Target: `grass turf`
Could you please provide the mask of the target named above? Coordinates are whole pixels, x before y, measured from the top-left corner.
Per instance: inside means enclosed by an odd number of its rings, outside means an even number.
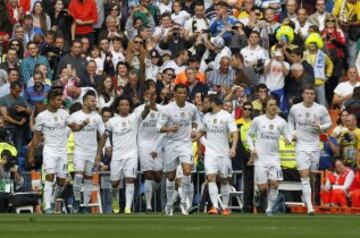
[[[133,215],[24,215],[6,214],[8,215],[0,215],[0,237],[9,238],[13,237],[30,238],[34,237],[38,238],[45,237],[49,237],[54,238],[59,237],[63,238],[70,237],[102,238],[119,237],[130,238],[134,237],[149,238],[155,237],[159,238],[163,237],[176,238],[195,238],[204,237],[208,238],[243,237],[273,237],[280,238],[285,237],[289,238],[302,237],[300,238],[311,237],[317,238],[324,237],[328,238],[331,237],[343,238],[350,237],[359,237],[360,233],[360,216],[320,215],[313,217],[309,217],[305,215],[293,215],[266,217],[263,215],[246,215],[239,214],[227,216],[212,216],[197,214],[185,217],[177,214],[173,217],[166,217],[162,214],[156,215],[139,214]]]

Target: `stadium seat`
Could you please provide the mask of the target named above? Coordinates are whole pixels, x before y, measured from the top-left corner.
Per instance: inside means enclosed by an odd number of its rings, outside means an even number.
[[[301,187],[301,183],[296,181],[281,181],[279,184],[279,188],[278,186],[279,191],[302,191]],[[305,207],[305,203],[303,202],[290,201],[286,201],[285,204],[287,206],[300,206],[298,205]]]
[[[238,191],[234,188],[236,187],[231,186],[230,189],[229,199],[230,203],[228,207],[231,210],[240,210],[242,213],[243,211],[243,205],[242,201],[243,197],[243,191]],[[222,210],[224,208],[224,204],[222,203],[221,194],[219,196],[219,205]],[[232,198],[236,198],[237,204],[237,206],[233,205],[232,204]]]

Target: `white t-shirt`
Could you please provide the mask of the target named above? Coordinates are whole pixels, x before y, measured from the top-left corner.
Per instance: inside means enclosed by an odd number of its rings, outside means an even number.
[[[121,117],[121,116],[117,114],[108,121],[106,130],[105,132],[107,136],[112,136],[113,150],[113,155],[122,155],[120,156],[113,156],[112,160],[120,160],[125,159],[131,157],[138,157],[137,139],[137,135],[140,119],[140,115],[136,113],[132,113],[125,117]]]
[[[118,62],[125,62],[125,57],[121,51],[119,52],[111,51],[112,57],[112,62],[114,69],[116,69]]]
[[[237,131],[237,127],[234,119],[231,114],[224,110],[222,110],[217,113],[207,113],[204,117],[201,130],[207,132],[206,136],[207,140],[206,145],[205,156],[209,155],[220,156],[228,156],[230,152],[229,139],[230,133]]]
[[[280,61],[274,60],[273,60],[271,64],[269,72],[265,75],[265,83],[267,87],[270,91],[272,91],[284,88],[285,84],[285,76],[282,69],[282,64]],[[283,63],[288,70],[290,69],[290,64],[284,61]],[[265,65],[267,65],[270,61],[270,59],[268,59],[265,61]]]
[[[258,45],[255,49],[252,49],[248,46],[243,48],[240,52],[242,55],[244,59],[244,62],[245,66],[250,67],[254,66],[251,64],[255,61],[257,61],[260,59],[265,60],[269,58],[268,56],[268,52],[265,49]]]
[[[291,107],[288,119],[289,130],[292,132],[296,130],[296,150],[299,151],[308,151],[308,152],[320,150],[320,145],[319,136],[320,132],[315,128],[312,125],[313,122],[320,123],[321,131],[325,131],[331,127],[331,120],[327,110],[325,107],[319,104],[315,103],[310,107],[305,107],[302,103],[298,103]]]
[[[266,115],[262,115],[257,117],[253,120],[247,135],[247,139],[249,146],[250,150],[255,149],[257,153],[257,158],[254,162],[254,166],[275,166],[279,165],[280,161],[279,148],[279,139],[281,135],[290,140],[290,134],[285,120],[277,115],[274,119],[269,119]],[[253,135],[255,135],[255,144],[254,146],[253,139]]]
[[[195,17],[193,17],[189,19],[185,22],[184,29],[188,32],[189,32],[190,37],[194,32],[203,32],[201,31],[206,30],[210,27],[208,27],[208,23],[206,19],[204,18],[199,19],[194,16]]]
[[[157,2],[157,4],[156,4],[159,10],[160,14],[161,15],[166,12],[169,13],[173,12],[172,11],[172,1],[168,1],[170,2],[166,5],[165,4],[161,2]]]
[[[140,121],[139,125],[138,138],[138,144],[139,148],[151,148],[155,151],[159,151],[160,149],[160,143],[163,136],[160,133],[157,127],[156,126],[160,116],[161,106],[157,104],[157,110],[159,111],[151,110],[145,119]],[[134,113],[141,115],[144,109],[144,104],[139,106],[135,109]]]
[[[353,85],[348,81],[344,82],[342,82],[338,84],[334,90],[334,93],[340,96],[345,96],[353,93],[354,88],[360,86],[360,82],[357,82]]]
[[[295,28],[294,32],[297,34],[301,33],[301,34],[305,40],[308,37],[309,33],[309,28],[311,25],[312,24],[307,21],[305,23],[302,27],[297,19],[295,22]]]
[[[43,134],[44,138],[44,151],[52,150],[56,153],[67,153],[67,143],[68,133],[66,129],[69,122],[69,116],[68,112],[63,109],[59,109],[55,112],[50,112],[48,109],[38,114],[35,120],[35,131],[39,131]]]
[[[191,143],[191,139],[192,125],[193,122],[197,123],[198,127],[200,126],[200,121],[197,109],[193,104],[186,102],[184,107],[179,107],[176,102],[172,102],[167,105],[163,107],[160,118],[157,123],[158,131],[162,127],[166,125],[171,126],[175,126],[175,125],[179,127],[176,133],[167,133],[164,138],[170,142],[182,142]]]
[[[172,13],[171,18],[173,22],[178,24],[182,26],[184,26],[185,22],[192,16],[186,11],[185,10],[181,10],[178,14]]]
[[[184,71],[188,67],[184,66],[178,66],[174,60],[169,60],[165,62],[164,63],[161,67],[160,70],[161,74],[162,72],[162,71],[168,68],[172,68],[175,72],[176,75]]]
[[[97,112],[93,111],[89,114],[85,113],[81,110],[70,115],[69,124],[73,123],[80,124],[87,119],[90,120],[89,124],[85,126],[81,131],[74,132],[74,137],[75,147],[74,152],[78,152],[84,154],[92,154],[96,153],[98,144],[97,139],[97,131],[101,135],[104,133],[105,129],[101,116]]]

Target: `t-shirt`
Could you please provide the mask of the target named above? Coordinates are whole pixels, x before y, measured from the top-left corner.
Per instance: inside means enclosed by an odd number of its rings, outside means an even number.
[[[266,85],[270,91],[272,91],[284,88],[285,84],[285,75],[284,75],[281,62],[276,60],[273,60],[271,64],[269,72],[265,75],[265,79]],[[289,63],[285,62],[283,62],[287,70],[288,69],[289,71],[290,67]],[[265,61],[265,65],[267,65],[270,61],[270,59],[269,59]]]
[[[149,113],[145,119],[141,120],[139,124],[138,139],[138,144],[139,148],[151,148],[155,151],[156,151],[160,150],[160,146],[161,140],[163,136],[160,133],[156,126],[158,119],[159,121],[161,106],[157,104],[157,111],[151,109]],[[135,109],[135,113],[140,115],[144,109],[144,104],[139,106]]]
[[[356,166],[356,155],[358,150],[360,150],[360,129],[356,128],[355,130],[351,131],[347,130],[342,132],[339,138],[339,141],[340,155],[346,165],[351,166]]]
[[[262,115],[257,117],[253,120],[249,130],[247,138],[250,150],[256,150],[257,154],[257,158],[254,162],[254,166],[273,166],[280,165],[279,142],[280,136],[282,135],[290,141],[290,134],[285,120],[277,115],[274,119],[269,119],[266,115]],[[253,135],[255,135],[255,145],[253,139]]]
[[[125,159],[131,157],[138,157],[137,136],[140,119],[140,114],[132,113],[125,117],[121,117],[120,115],[116,115],[110,119],[107,124],[106,132],[105,132],[107,136],[111,136],[112,138],[113,155],[112,160],[120,160]]]
[[[157,127],[159,130],[166,125],[171,126],[175,126],[175,125],[179,127],[176,133],[167,133],[165,136],[166,141],[175,142],[180,142],[191,143],[192,123],[196,122],[199,127],[200,123],[199,115],[196,108],[193,104],[186,102],[184,107],[179,107],[176,102],[172,102],[167,105],[163,107],[161,115],[159,120],[157,123]]]
[[[43,134],[44,138],[44,151],[48,151],[50,150],[56,153],[62,153],[67,154],[67,144],[68,132],[66,129],[68,124],[69,116],[68,112],[62,109],[59,109],[55,112],[51,112],[48,110],[42,111],[44,112],[39,113],[35,120],[35,131],[39,131]]]
[[[207,143],[206,144],[205,156],[209,155],[220,156],[228,156],[230,151],[229,144],[229,137],[231,132],[237,132],[237,127],[234,119],[231,114],[224,110],[220,110],[219,112],[215,113],[207,113],[204,117],[202,126],[200,130],[206,132]]]
[[[97,112],[93,111],[89,114],[85,113],[81,110],[72,114],[69,119],[69,124],[73,123],[80,124],[87,119],[89,119],[89,124],[85,126],[82,130],[75,132],[74,131],[75,149],[74,153],[82,153],[89,154],[93,155],[97,150],[97,131],[101,135],[103,134],[105,129],[101,116]]]
[[[302,103],[298,103],[293,106],[290,110],[288,121],[289,128],[291,132],[296,131],[296,139],[297,143],[296,148],[297,151],[308,151],[308,152],[321,150],[319,144],[320,144],[319,137],[320,131],[313,127],[312,123],[320,123],[321,131],[327,131],[331,126],[331,120],[328,112],[326,108],[319,104],[315,103],[310,107],[305,107]]]
[[[22,106],[27,108],[29,106],[27,102],[23,96],[20,96],[16,98],[14,98],[9,94],[1,98],[0,99],[0,106],[5,107],[7,108],[7,112],[9,116],[10,116],[14,119],[19,121],[23,118],[26,117],[27,119],[28,115],[23,112],[19,113],[20,112],[16,112],[16,106]]]
[[[353,93],[354,88],[360,86],[360,82],[357,82],[353,85],[348,81],[340,83],[339,83],[334,90],[334,93],[340,96],[345,96]]]

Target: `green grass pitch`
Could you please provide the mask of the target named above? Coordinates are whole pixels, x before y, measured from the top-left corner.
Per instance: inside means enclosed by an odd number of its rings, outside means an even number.
[[[164,237],[169,238],[198,238],[202,237],[209,238],[232,238],[239,237],[250,238],[255,237],[294,238],[299,237],[303,238],[310,237],[318,238],[323,237],[329,238],[330,237],[342,238],[353,237],[360,237],[360,216],[341,215],[318,215],[314,217],[309,217],[305,215],[287,215],[268,217],[263,215],[233,214],[229,216],[211,216],[199,214],[191,215],[186,217],[176,214],[172,217],[166,217],[162,214],[154,215],[141,214],[131,215],[33,215],[26,214],[22,215],[9,215],[0,215],[0,238],[7,238],[15,237],[24,238],[40,237],[58,238],[76,237],[97,238],[108,238],[113,237],[130,238],[134,237],[149,238],[155,237],[160,238]]]

